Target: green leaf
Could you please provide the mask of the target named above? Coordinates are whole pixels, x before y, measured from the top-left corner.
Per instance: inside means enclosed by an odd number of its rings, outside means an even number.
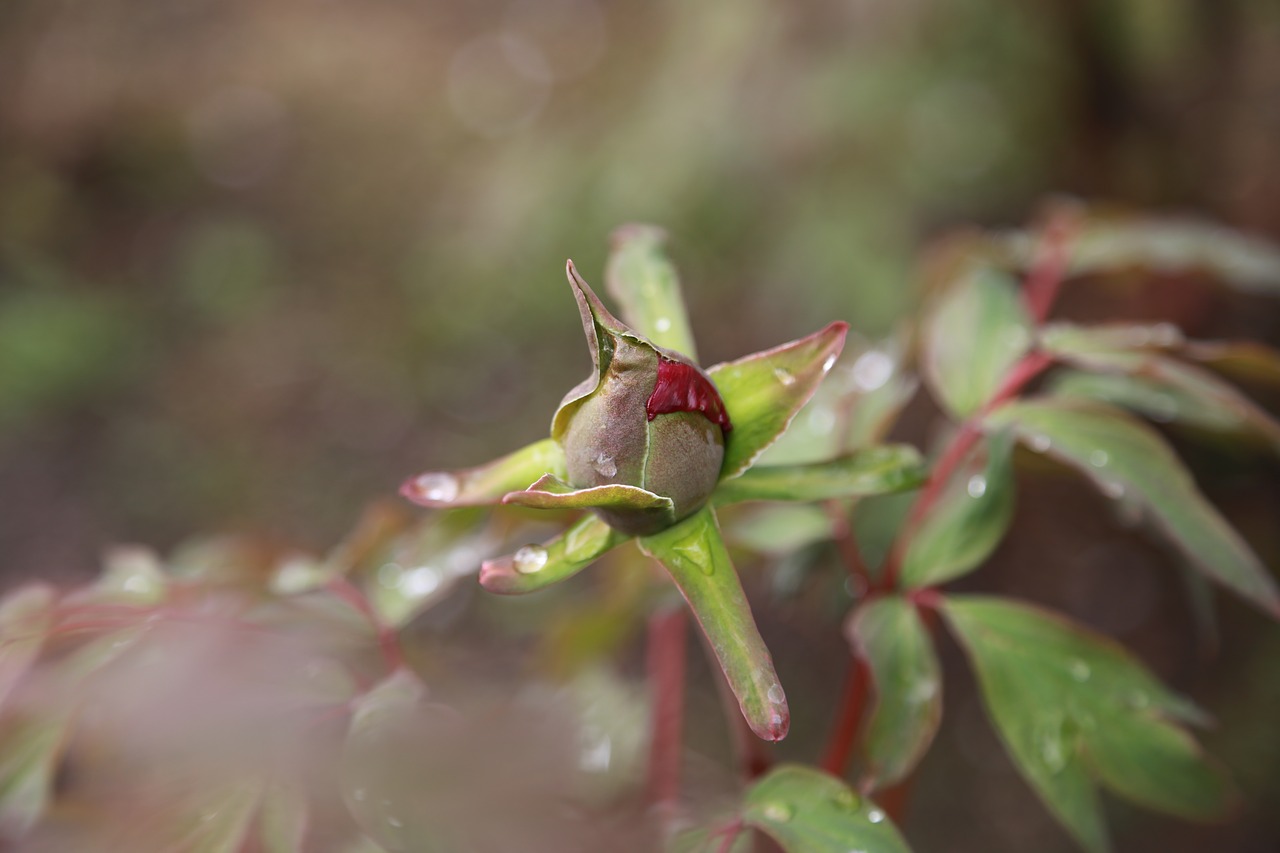
[[[1280,249],[1270,242],[1221,226],[1191,219],[1126,219],[1096,217],[1074,229],[1067,247],[1067,268],[1070,275],[1113,273],[1137,269],[1169,273],[1204,271],[1241,291],[1269,294],[1280,293]],[[1011,236],[1007,244],[1024,263],[1030,263],[1038,239],[1035,234],[1024,232]]]
[[[774,669],[771,657],[759,633],[737,575],[724,545],[714,512],[707,506],[688,518],[660,533],[639,539],[641,550],[662,563],[690,606],[718,661],[750,727],[762,740],[777,741],[786,736],[790,719],[785,695]]]
[[[1210,372],[1156,353],[1132,349],[1110,348],[1106,338],[1087,329],[1066,328],[1066,333],[1045,340],[1045,346],[1061,360],[1085,370],[1128,378],[1129,384],[1115,382],[1092,389],[1109,392],[1115,402],[1139,410],[1160,420],[1179,419],[1196,426],[1221,432],[1252,433],[1266,440],[1273,449],[1280,450],[1280,423],[1225,381]],[[1077,379],[1077,391],[1082,387]]]
[[[480,583],[491,592],[503,594],[521,594],[537,590],[572,577],[610,549],[629,538],[613,529],[595,515],[585,515],[564,533],[541,545],[527,545],[512,555],[485,562],[480,571]]]
[[[1183,352],[1188,358],[1206,364],[1213,369],[1246,380],[1276,386],[1280,385],[1280,351],[1260,343],[1248,341],[1194,341],[1187,344]]]
[[[415,503],[430,507],[455,507],[489,505],[496,504],[508,493],[526,488],[545,474],[565,475],[565,462],[563,452],[558,443],[551,439],[544,439],[482,466],[451,472],[436,471],[423,473],[404,482],[401,488],[401,494]]]
[[[304,853],[308,822],[308,805],[305,790],[299,786],[277,782],[270,785],[262,796],[258,817],[258,827],[260,838],[260,847],[263,853]]]
[[[262,794],[263,784],[259,782],[241,781],[230,785],[205,801],[187,815],[178,842],[163,849],[189,851],[193,853],[237,853],[243,848]]]
[[[473,511],[434,514],[376,549],[376,558],[354,574],[384,625],[402,626],[448,595],[461,580],[473,578],[485,554],[491,553],[497,543],[494,538],[470,516]]]
[[[716,505],[755,500],[790,501],[813,501],[898,492],[918,487],[925,478],[925,467],[918,451],[909,445],[887,445],[863,449],[843,458],[829,462],[790,466],[757,466],[720,485],[714,495]]]
[[[880,443],[918,387],[918,380],[904,368],[903,343],[891,340],[874,346],[861,342],[853,353],[847,343],[844,353],[827,377],[781,437],[761,457],[760,464],[787,465],[826,461],[855,450]]]
[[[941,672],[929,633],[914,605],[901,596],[874,598],[853,612],[845,627],[846,635],[856,654],[869,665],[876,694],[876,703],[863,738],[867,776],[877,789],[888,787],[904,778],[917,764],[932,743],[942,716]]]
[[[19,713],[7,715],[0,723],[0,837],[11,839],[22,835],[34,825],[44,813],[52,794],[54,778],[61,753],[66,740],[69,721],[66,713],[37,717]]]
[[[1195,397],[1158,380],[1120,374],[1094,373],[1072,370],[1054,373],[1047,389],[1053,396],[1095,401],[1123,408],[1142,415],[1154,421],[1178,423],[1215,433],[1241,433],[1243,426],[1239,419],[1229,411],[1199,404]]]
[[[923,372],[933,394],[956,417],[964,418],[975,413],[993,396],[1008,371],[1032,346],[1033,326],[1014,279],[1006,273],[985,267],[972,271],[948,289],[926,318],[924,329]]]
[[[1236,804],[1234,790],[1220,769],[1206,756],[1178,722],[1201,722],[1204,715],[1191,703],[1168,690],[1121,646],[1047,611],[991,597],[949,595],[942,606],[943,615],[964,648],[976,672],[987,711],[1016,766],[1047,806],[1085,849],[1096,852],[1110,849],[1095,786],[1099,784],[1138,803],[1193,819],[1220,819]]]
[[[832,536],[831,518],[823,507],[817,505],[795,504],[767,504],[733,509],[725,513],[722,519],[727,539],[733,545],[768,555],[779,556],[790,554],[813,544],[830,540]]]
[[[1043,398],[1012,403],[992,413],[985,422],[988,429],[997,430],[1012,426],[1033,451],[1046,452],[1083,472],[1110,498],[1124,497],[1145,511],[1166,537],[1204,572],[1274,616],[1280,616],[1280,598],[1275,583],[1249,546],[1197,489],[1192,477],[1169,446],[1150,427],[1115,409],[1062,399]]]
[[[745,794],[742,816],[744,823],[761,831],[778,843],[786,853],[849,853],[856,850],[862,853],[909,853],[908,846],[883,811],[870,801],[858,795],[839,779],[809,767],[782,764],[755,783]]]
[[[52,586],[34,582],[9,593],[0,603],[0,708],[39,654],[53,621],[53,609],[58,595]]]
[[[1186,342],[1180,330],[1170,323],[1119,323],[1085,326],[1062,322],[1047,324],[1040,332],[1040,345],[1045,351],[1067,359],[1077,356],[1085,357],[1095,354],[1107,354],[1122,351],[1167,350],[1182,346]]]
[[[606,281],[609,292],[621,304],[623,315],[628,323],[658,346],[677,351],[696,361],[697,355],[676,269],[663,251],[666,235],[663,229],[652,225],[632,224],[614,230],[612,237],[612,249],[606,269]]]
[[[985,465],[980,469],[973,467],[962,468],[949,482],[937,504],[912,537],[905,557],[901,577],[902,584],[907,588],[937,585],[964,575],[980,566],[996,548],[1006,533],[1013,518],[1016,496],[1012,460],[1014,439],[1007,431],[988,438]]]
[[[513,491],[502,497],[502,503],[541,509],[573,509],[650,510],[669,515],[674,514],[674,505],[670,498],[664,497],[639,487],[622,484],[610,484],[580,489],[575,488],[554,475],[545,475],[523,491]]]
[[[753,464],[757,457],[785,431],[797,412],[804,406],[839,356],[848,328],[847,323],[835,322],[810,336],[710,368],[708,372],[724,402],[734,428],[725,435],[725,457],[721,472],[722,481],[738,476]]]

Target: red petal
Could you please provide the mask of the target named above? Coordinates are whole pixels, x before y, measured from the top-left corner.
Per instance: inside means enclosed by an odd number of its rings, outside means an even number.
[[[660,358],[655,386],[646,404],[648,419],[653,420],[657,415],[676,412],[699,412],[716,424],[726,433],[733,428],[721,397],[713,384],[700,370],[690,365],[665,358]]]

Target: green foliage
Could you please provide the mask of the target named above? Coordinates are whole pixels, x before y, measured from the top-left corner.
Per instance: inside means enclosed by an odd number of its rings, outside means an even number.
[[[1225,377],[1280,383],[1280,356],[1259,344],[1191,340],[1169,324],[1045,324],[1061,276],[1194,268],[1256,293],[1275,289],[1274,251],[1257,241],[1189,223],[1111,223],[1077,211],[1071,228],[966,237],[959,262],[940,267],[921,326],[882,342],[856,341],[840,365],[846,324],[700,371],[674,265],[657,228],[633,225],[616,233],[605,275],[625,318],[615,318],[571,266],[569,272],[595,371],[567,395],[548,437],[482,466],[424,473],[405,482],[402,494],[434,511],[417,521],[397,507],[373,507],[349,536],[324,556],[222,538],[181,548],[167,560],[139,547],[112,551],[97,581],[75,590],[22,586],[0,601],[0,834],[7,840],[102,850],[101,838],[120,839],[118,849],[405,851],[628,849],[745,853],[760,833],[788,853],[906,853],[894,817],[945,719],[937,631],[945,624],[966,653],[994,729],[1026,782],[1082,849],[1110,850],[1100,791],[1189,820],[1222,820],[1240,800],[1225,770],[1203,752],[1189,730],[1208,718],[1113,640],[1038,606],[944,589],[987,563],[1018,522],[1016,443],[1072,467],[1176,548],[1197,570],[1193,604],[1212,622],[1204,577],[1231,589],[1272,618],[1280,614],[1280,593],[1263,562],[1206,496],[1171,444],[1136,415],[1280,447],[1278,421]],[[791,724],[789,660],[775,661],[755,619],[782,598],[812,603],[813,632],[844,630],[850,653],[850,684],[805,699],[834,712],[835,731],[820,765],[775,765],[750,736],[781,741]],[[702,633],[727,704],[742,790],[704,800],[680,783],[686,645],[680,599]],[[505,642],[518,649],[519,688],[481,686],[483,661],[458,655],[440,629],[463,607],[478,615],[489,653]],[[932,457],[886,438],[919,386],[914,363],[949,422]],[[624,431],[644,439],[636,458],[595,458],[600,482],[583,482],[576,429],[598,444]],[[677,364],[686,379],[671,411],[650,412],[657,364]],[[617,665],[648,620],[646,686]],[[701,429],[702,444],[655,439],[655,416]],[[701,490],[681,491],[715,444],[724,459]],[[605,417],[584,427],[581,413],[600,399]],[[522,600],[469,594],[476,569],[482,588]],[[130,808],[100,808],[103,790]],[[1049,555],[1027,571],[1057,570]],[[650,472],[674,476],[660,491]]]

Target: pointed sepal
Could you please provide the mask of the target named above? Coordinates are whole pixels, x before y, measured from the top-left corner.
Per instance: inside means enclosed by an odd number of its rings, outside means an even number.
[[[721,471],[721,480],[738,476],[748,469],[760,454],[782,434],[801,407],[807,403],[823,378],[835,363],[843,346],[849,325],[843,322],[835,322],[820,331],[801,339],[710,368],[708,373],[719,391],[734,427],[726,436],[725,458]]]
[[[558,444],[550,439],[545,439],[481,466],[452,472],[438,471],[426,472],[404,481],[400,490],[402,495],[415,503],[430,507],[448,508],[497,504],[510,492],[524,489],[547,473],[563,476],[565,469],[564,453]]]
[[[567,579],[575,575],[599,557],[628,538],[610,527],[598,517],[587,514],[562,534],[543,544],[525,546],[512,555],[484,562],[478,580],[487,591],[500,594],[521,594],[535,591]]]
[[[788,733],[790,717],[784,691],[775,672],[771,657],[758,631],[748,603],[723,541],[716,517],[709,507],[704,508],[673,527],[639,540],[641,549],[663,565],[688,603],[717,659],[751,729],[764,740],[779,741]]]

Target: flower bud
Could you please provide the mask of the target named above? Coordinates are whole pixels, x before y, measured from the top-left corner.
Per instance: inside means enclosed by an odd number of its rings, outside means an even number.
[[[565,451],[568,483],[578,490],[612,484],[631,485],[671,500],[674,509],[598,507],[599,516],[618,531],[633,535],[649,535],[693,513],[707,501],[719,479],[724,456],[724,433],[732,428],[724,404],[709,377],[684,355],[658,347],[612,316],[569,262],[568,271],[595,367],[592,376],[568,393],[553,419],[552,434]]]

